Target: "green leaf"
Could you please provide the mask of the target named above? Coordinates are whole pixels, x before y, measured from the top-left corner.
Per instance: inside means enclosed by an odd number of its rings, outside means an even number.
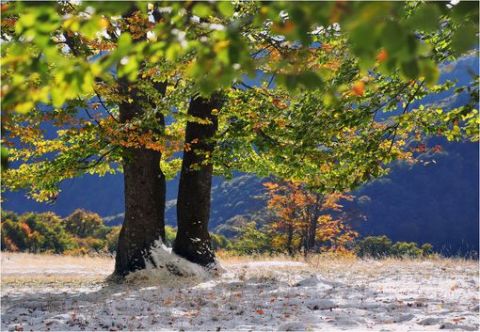
[[[96,35],[96,33],[100,31],[102,27],[101,26],[101,18],[99,17],[93,17],[85,22],[80,28],[80,32],[86,37],[90,39],[94,38]]]
[[[215,83],[212,79],[213,78],[204,77],[203,79],[199,80],[198,85],[200,94],[204,97],[210,97],[210,95],[214,92],[217,87],[216,81]]]
[[[393,21],[389,21],[391,22],[387,22],[382,32],[382,46],[385,47],[388,52],[389,56],[394,56],[401,50],[405,47],[406,33],[404,29],[401,25]]]
[[[25,14],[24,14],[20,17],[18,22],[17,23],[17,27],[19,26],[26,27],[26,28],[34,26],[37,18],[37,13],[35,12],[30,12]]]
[[[477,38],[478,31],[478,27],[472,24],[468,24],[468,25],[458,28],[454,33],[452,37],[452,41],[451,45],[457,55],[459,55],[469,50],[478,44],[478,36]]]
[[[131,45],[132,41],[131,35],[128,33],[122,33],[119,38],[118,40],[117,47],[117,52],[123,55],[123,54],[127,54]]]
[[[15,109],[16,112],[23,114],[27,113],[33,109],[34,105],[35,104],[31,101],[27,101],[22,103],[21,103],[16,106]]]
[[[204,18],[210,16],[212,13],[210,6],[206,5],[208,4],[200,3],[196,3],[192,10],[193,14],[199,17]]]
[[[323,86],[323,80],[316,74],[312,72],[307,72],[299,76],[299,82],[304,86],[309,89],[314,89]]]
[[[437,83],[439,76],[439,70],[437,66],[432,60],[426,59],[421,61],[420,62],[420,67],[421,75],[425,77],[425,81],[427,85],[428,86],[432,86]]]
[[[230,62],[229,54],[229,50],[230,49],[226,48],[224,49],[223,49],[217,53],[217,59],[222,63],[226,65],[228,65]]]
[[[9,150],[3,146],[2,145],[0,154],[1,156],[1,165],[2,169],[4,169],[8,168],[8,162]]]
[[[224,17],[231,17],[234,13],[234,8],[230,1],[221,1],[217,5],[220,12]]]
[[[52,103],[54,107],[61,107],[65,101],[65,95],[60,89],[56,88],[51,91]]]
[[[354,53],[360,56],[370,56],[373,58],[375,54],[377,48],[375,44],[376,38],[375,34],[372,30],[372,27],[368,24],[364,24],[357,27],[352,31],[350,35],[350,39],[352,43],[352,46]]]
[[[430,32],[436,30],[439,26],[440,10],[436,4],[431,4],[425,3],[427,4],[422,4],[417,8],[415,10],[411,17],[407,18],[407,24],[412,28],[421,30],[425,32]]]
[[[402,73],[408,78],[410,79],[414,79],[418,78],[419,72],[419,68],[418,63],[416,59],[415,59],[408,61],[401,64]]]
[[[167,49],[165,53],[165,56],[168,61],[175,61],[179,55],[182,49],[180,44],[178,43],[172,43]]]
[[[451,15],[455,22],[460,23],[464,23],[467,18],[472,18],[473,24],[478,26],[479,5],[479,1],[461,1],[452,7]]]

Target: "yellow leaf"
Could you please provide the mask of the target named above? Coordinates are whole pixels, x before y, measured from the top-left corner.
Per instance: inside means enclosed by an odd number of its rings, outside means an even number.
[[[31,111],[34,106],[34,104],[32,101],[28,101],[18,104],[15,108],[15,110],[19,113],[25,114],[26,113],[30,111]]]

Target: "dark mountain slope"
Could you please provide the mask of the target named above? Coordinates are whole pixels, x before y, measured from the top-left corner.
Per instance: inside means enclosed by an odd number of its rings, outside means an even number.
[[[405,165],[397,165],[389,176],[375,181],[365,186],[356,193],[357,197],[356,202],[367,218],[365,222],[360,223],[358,229],[362,235],[378,235],[385,234],[394,240],[400,241],[430,242],[438,249],[447,254],[463,254],[472,250],[479,251],[479,195],[478,186],[479,180],[478,145],[471,143],[461,144],[443,144],[447,152],[437,155],[434,159],[436,163],[430,161],[427,165],[416,165],[412,167]]]

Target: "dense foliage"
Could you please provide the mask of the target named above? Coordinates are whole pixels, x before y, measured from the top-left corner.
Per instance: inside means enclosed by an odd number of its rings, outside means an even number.
[[[202,122],[188,115],[186,97],[200,93],[206,95],[221,88],[227,100],[218,115],[219,125],[216,153],[212,156],[217,173],[228,173],[237,169],[262,175],[275,174],[282,178],[301,180],[321,191],[353,188],[373,177],[385,174],[389,161],[412,156],[405,151],[408,136],[421,140],[423,135],[441,133],[452,139],[460,139],[464,135],[477,139],[477,112],[471,104],[446,112],[436,107],[412,109],[411,104],[429,92],[447,89],[448,85],[437,85],[437,62],[452,59],[475,42],[471,31],[478,18],[474,5],[464,1],[450,9],[445,4],[363,3],[273,3],[266,5],[254,2],[229,3],[220,2],[214,4],[194,3],[149,4],[145,3],[105,5],[101,3],[26,6],[22,3],[12,3],[2,6],[4,28],[2,102],[7,113],[5,145],[20,140],[22,149],[10,144],[10,159],[22,161],[20,167],[6,171],[4,183],[9,189],[29,188],[31,196],[39,200],[56,199],[59,181],[86,173],[104,174],[115,171],[127,148],[145,148],[162,152],[162,170],[168,175],[176,174],[181,163],[174,153],[188,147],[192,142],[181,143],[186,120]],[[133,102],[121,89],[122,77],[127,78],[158,106],[144,105],[144,114],[126,123],[119,123],[117,106],[125,100]],[[56,137],[46,137],[40,124],[45,122],[59,127]],[[174,120],[163,129],[158,127],[156,116],[158,112]],[[245,75],[258,76],[259,70],[262,74],[258,86],[249,86]],[[162,96],[153,88],[156,82],[167,82],[166,93]],[[381,115],[400,111],[401,115]]]
[[[423,243],[420,247],[414,242],[397,242],[393,243],[387,236],[370,236],[364,238],[357,242],[355,249],[356,254],[360,257],[383,258],[389,257],[406,258],[416,258],[433,254],[433,246],[428,243]]]
[[[10,212],[2,212],[1,230],[2,242],[2,250],[14,251],[41,252],[50,252],[58,254],[63,253],[72,254],[101,253],[114,252],[116,249],[116,244],[120,227],[108,227],[103,224],[103,219],[97,214],[78,209],[67,217],[63,219],[51,212],[39,213],[27,213],[20,215]]]
[[[52,212],[36,213],[25,213],[20,215],[7,211],[2,211],[1,222],[1,249],[14,252],[29,252],[36,253],[45,252],[59,254],[107,254],[116,252],[120,226],[106,226],[103,220],[98,214],[86,211],[82,209],[77,209],[69,216],[62,218]],[[212,246],[215,250],[231,248],[231,243],[223,236],[218,234],[212,234]],[[166,226],[166,245],[171,246],[175,238],[176,232],[174,227]]]

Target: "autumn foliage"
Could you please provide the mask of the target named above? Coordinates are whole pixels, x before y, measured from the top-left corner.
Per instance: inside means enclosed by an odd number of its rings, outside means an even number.
[[[342,208],[340,200],[351,200],[352,196],[341,193],[321,194],[310,191],[300,182],[283,182],[279,183],[267,182],[265,186],[269,197],[268,208],[275,214],[269,226],[272,238],[272,246],[277,249],[283,249],[291,255],[302,252],[305,256],[310,252],[328,251],[343,252],[349,251],[354,240],[358,235],[346,222],[339,212]]]

